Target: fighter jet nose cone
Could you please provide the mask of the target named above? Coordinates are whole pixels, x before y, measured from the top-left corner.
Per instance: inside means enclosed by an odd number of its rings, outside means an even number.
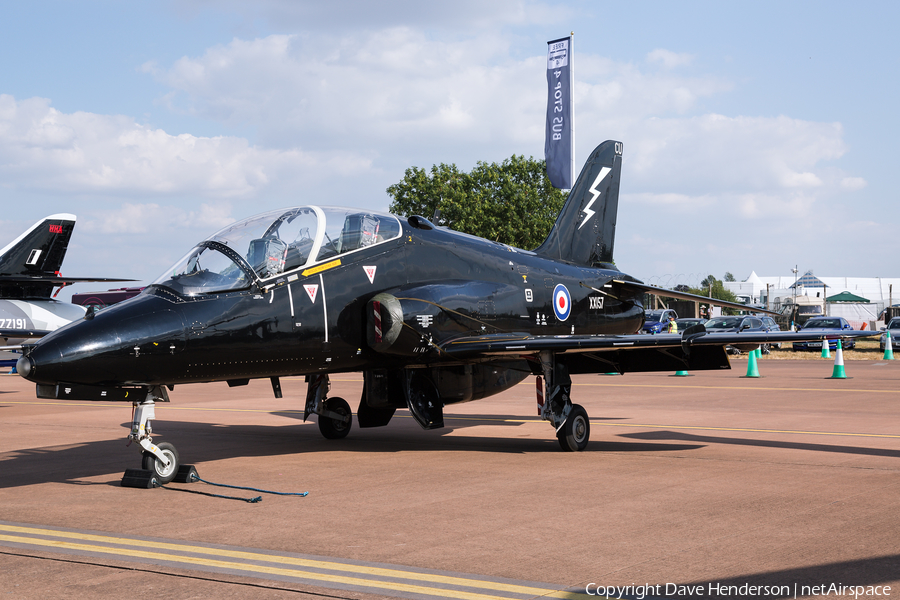
[[[22,356],[17,360],[16,367],[17,372],[24,378],[28,379],[34,368],[34,364],[31,358],[27,356]]]

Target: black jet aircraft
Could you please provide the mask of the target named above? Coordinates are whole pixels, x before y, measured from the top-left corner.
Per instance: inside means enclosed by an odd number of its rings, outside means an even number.
[[[102,278],[62,277],[60,271],[76,221],[76,216],[71,214],[53,214],[38,222],[0,250],[0,350],[10,350],[26,339],[41,337],[71,321],[83,318],[85,314],[84,307],[58,301],[53,298],[63,286],[81,282],[112,282],[129,280]],[[0,358],[10,359],[5,352],[0,352]]]
[[[254,378],[270,378],[275,396],[281,397],[280,376],[307,376],[305,418],[314,413],[325,438],[343,438],[351,429],[352,409],[344,399],[328,396],[330,373],[363,371],[364,387],[356,413],[359,427],[387,426],[397,408],[406,408],[424,429],[441,428],[445,405],[476,400],[504,391],[530,375],[538,376],[538,414],[553,426],[564,451],[584,450],[591,430],[586,410],[570,399],[572,373],[729,369],[724,346],[790,340],[801,334],[743,333],[707,335],[702,324],[680,334],[638,335],[644,320],[643,297],[649,292],[710,302],[702,298],[645,285],[616,268],[613,253],[622,153],[622,143],[608,140],[593,150],[546,241],[532,252],[438,227],[419,215],[406,218],[368,210],[308,206],[272,211],[245,219],[202,241],[136,297],[52,333],[30,348],[17,364],[20,374],[37,384],[37,397],[132,401],[136,407],[130,438],[141,445],[144,465],[164,482],[173,479],[180,458],[171,443],[152,444],[149,421],[155,417],[155,402],[166,401],[174,385],[225,380],[231,386],[242,386]]]

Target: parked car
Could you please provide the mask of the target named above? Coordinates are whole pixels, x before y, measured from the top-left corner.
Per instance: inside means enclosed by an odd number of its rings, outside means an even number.
[[[699,324],[705,324],[708,320],[704,318],[676,318],[675,321],[679,333],[683,333],[686,329],[692,326]]]
[[[891,340],[892,344],[892,348],[900,350],[900,317],[894,317],[890,321],[885,329],[890,331]],[[880,340],[880,349],[884,352],[886,345],[886,335],[882,333]]]
[[[726,316],[718,317],[708,320],[705,325],[707,330],[711,333],[736,332],[747,331],[759,332],[767,330],[762,321],[759,317],[742,315],[736,316]]]
[[[772,316],[763,315],[759,317],[767,331],[774,332],[780,332],[781,328]],[[771,346],[779,349],[781,348],[781,343],[777,343],[775,344],[771,344]]]
[[[763,332],[767,330],[760,317],[744,315],[737,316],[726,316],[716,317],[707,321],[706,326],[707,331],[713,334],[730,332],[735,333],[739,333],[743,331],[752,332]],[[742,351],[755,350],[758,346],[764,354],[769,354],[769,344],[761,344],[739,345],[735,344],[726,346],[726,352],[733,354],[738,354]]]
[[[674,310],[668,309],[662,309],[664,310],[645,311],[645,316],[644,323],[642,327],[642,332],[654,334],[659,333],[665,333],[667,329],[670,315],[675,319],[678,319],[678,315]]]
[[[815,317],[808,320],[800,330],[807,333],[823,332],[821,333],[835,333],[842,330],[853,330],[852,326],[844,317]],[[805,341],[792,343],[793,350],[819,350],[823,348],[822,341]],[[851,349],[855,347],[855,340],[849,339],[842,343],[842,348]],[[833,350],[837,348],[837,338],[828,340],[829,348]]]

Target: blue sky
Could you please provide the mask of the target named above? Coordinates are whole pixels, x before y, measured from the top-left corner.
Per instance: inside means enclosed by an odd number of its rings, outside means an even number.
[[[706,275],[788,275],[794,264],[823,276],[900,276],[892,259],[897,222],[893,171],[898,124],[898,41],[893,29],[900,11],[894,3],[780,2],[730,3],[457,1],[450,3],[262,0],[221,2],[0,2],[0,246],[48,213],[72,212],[79,218],[63,273],[72,276],[118,276],[152,280],[197,242],[232,221],[275,207],[310,203],[387,208],[386,190],[408,167],[450,162],[468,170],[478,161],[499,162],[513,154],[543,157],[546,42],[575,31],[576,169],[595,145],[608,138],[623,141],[625,150],[615,257],[622,270],[653,283],[696,283]]]

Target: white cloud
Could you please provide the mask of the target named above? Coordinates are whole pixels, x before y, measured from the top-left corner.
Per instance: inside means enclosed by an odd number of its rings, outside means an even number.
[[[664,49],[655,49],[647,54],[647,61],[651,63],[659,63],[665,68],[670,69],[682,66],[688,65],[694,60],[695,56],[691,54],[683,53],[677,53]]]
[[[510,59],[507,38],[491,33],[450,41],[435,40],[419,29],[396,27],[341,36],[276,35],[250,40],[235,39],[195,57],[183,57],[167,68],[149,62],[144,69],[174,90],[161,100],[174,110],[231,125],[255,127],[261,145],[286,148],[300,143],[309,150],[355,147],[372,149],[380,166],[393,159],[393,171],[434,157],[434,161],[457,162],[468,168],[478,160],[501,160],[513,153],[541,156],[546,104],[545,57],[538,55],[517,60]],[[683,77],[667,73],[649,74],[632,65],[584,53],[579,58],[575,97],[579,140],[599,141],[652,117],[683,115],[696,108],[698,100],[730,90],[733,84],[713,77]]]
[[[251,213],[236,200],[258,199],[268,191],[295,189],[291,203],[349,203],[383,208],[387,203],[382,189],[411,165],[428,166],[434,162],[455,162],[468,169],[478,160],[502,160],[512,153],[542,155],[546,101],[545,55],[513,59],[505,36],[477,32],[465,39],[435,39],[420,28],[396,27],[328,36],[315,33],[236,39],[166,65],[146,63],[143,69],[172,90],[159,100],[175,111],[258,132],[253,143],[241,137],[179,135],[138,124],[132,117],[55,111],[47,100],[0,97],[0,185],[72,193],[100,193],[127,199],[122,209],[94,217],[90,229],[102,233],[124,230],[140,222],[175,230],[183,223],[208,224],[230,215],[223,201],[231,201],[237,219]],[[576,91],[576,155],[583,156],[604,138],[625,141],[623,200],[664,211],[691,210],[743,219],[763,219],[776,214],[801,219],[815,212],[828,197],[865,188],[866,182],[834,165],[847,152],[841,125],[784,117],[729,116],[702,111],[701,107],[735,86],[715,76],[682,76],[670,68],[689,64],[693,56],[655,49],[647,59],[667,69],[653,69],[585,53],[578,56]],[[208,214],[195,205],[172,208],[157,197],[197,197],[215,210]],[[325,186],[344,186],[340,195]]]
[[[866,180],[860,177],[845,177],[840,180],[840,185],[843,190],[850,191],[854,191],[859,190],[864,188],[867,184]]]
[[[369,169],[371,160],[359,154],[344,152],[306,152],[298,148],[268,149],[250,145],[246,139],[226,136],[200,137],[187,134],[175,135],[138,124],[130,117],[79,112],[66,114],[51,107],[48,99],[34,98],[18,101],[10,95],[0,95],[0,174],[4,187],[79,194],[84,193],[150,195],[175,195],[194,194],[203,198],[249,198],[272,184],[273,178],[294,181]]]
[[[731,193],[781,190],[785,192],[821,187],[827,170],[821,164],[840,158],[846,151],[841,124],[835,123],[820,123],[780,117],[731,117],[713,114],[681,119],[647,119],[634,124],[627,130],[633,142],[627,147],[626,167],[637,185],[661,191],[698,188],[711,192]]]
[[[488,140],[521,130],[523,114],[537,125],[523,128],[534,136],[541,130],[543,71],[539,57],[523,61],[507,61],[508,43],[502,37],[490,35],[454,42],[431,41],[423,32],[400,27],[338,38],[291,35],[274,35],[249,41],[236,39],[226,45],[213,47],[199,57],[183,57],[166,70],[152,63],[143,67],[176,91],[163,100],[176,110],[233,125],[248,124],[257,128],[261,140],[269,146],[288,147],[298,144],[317,149],[358,146],[381,147],[433,144],[434,136],[467,144]]]
[[[87,232],[97,234],[140,234],[150,231],[168,231],[174,229],[194,229],[215,231],[224,227],[236,220],[232,215],[232,205],[227,202],[213,204],[202,203],[197,210],[187,210],[178,206],[162,205],[156,203],[138,204],[127,203],[118,208],[104,210],[78,223],[80,228]]]

